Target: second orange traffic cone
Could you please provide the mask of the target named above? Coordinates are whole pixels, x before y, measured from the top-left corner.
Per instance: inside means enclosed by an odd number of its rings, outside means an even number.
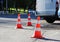
[[[30,14],[28,14],[28,19],[27,26],[32,26],[32,24]]]
[[[37,18],[37,24],[36,24],[34,33],[33,38],[37,38],[42,39],[43,37],[41,31],[40,19],[39,15]]]
[[[17,26],[17,29],[22,29],[21,19],[20,18],[20,14],[18,14]]]

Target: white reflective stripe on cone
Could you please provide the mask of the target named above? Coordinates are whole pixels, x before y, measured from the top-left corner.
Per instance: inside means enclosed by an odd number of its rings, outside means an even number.
[[[30,18],[30,16],[27,17]]]
[[[28,22],[31,22],[31,20],[28,20]]]
[[[37,24],[40,24],[40,21],[37,21]]]
[[[17,24],[21,24],[21,22],[17,22]]]
[[[39,20],[37,20],[37,23],[40,24],[42,22]]]
[[[35,28],[35,31],[41,31],[41,28]]]
[[[20,17],[17,18],[20,19]]]

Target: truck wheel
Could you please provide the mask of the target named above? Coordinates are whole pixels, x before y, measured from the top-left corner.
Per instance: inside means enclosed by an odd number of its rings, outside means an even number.
[[[48,23],[52,23],[56,20],[55,17],[45,17],[45,19]]]

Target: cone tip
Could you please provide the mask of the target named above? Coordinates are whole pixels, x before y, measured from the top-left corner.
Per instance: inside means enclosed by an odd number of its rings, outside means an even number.
[[[17,15],[20,16],[20,14]]]
[[[38,15],[37,20],[40,20],[40,16],[39,17]]]
[[[27,15],[30,16],[30,13]]]

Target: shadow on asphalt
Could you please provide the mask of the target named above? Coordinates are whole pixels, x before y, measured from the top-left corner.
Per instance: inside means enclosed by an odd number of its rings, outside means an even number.
[[[43,24],[42,28],[41,26],[42,29],[51,30],[60,30],[60,23],[54,23],[50,24],[44,24],[46,25]]]
[[[46,38],[42,38],[42,40],[44,40],[55,41],[60,42],[60,40],[52,39]]]
[[[60,23],[52,23],[52,25],[60,25]]]
[[[60,42],[60,40],[53,39],[47,38],[43,38],[40,40],[51,41],[55,41],[53,42],[57,41],[55,42]],[[32,41],[35,42],[39,39],[41,38],[36,38]]]
[[[45,25],[41,27],[43,28],[55,28],[55,26],[50,24],[45,24]]]

